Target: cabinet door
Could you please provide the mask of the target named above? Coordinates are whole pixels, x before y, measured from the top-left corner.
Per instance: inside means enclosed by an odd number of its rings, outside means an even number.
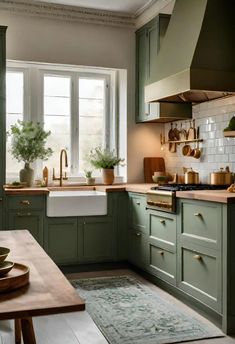
[[[147,220],[146,215],[146,196],[144,195],[136,194],[132,193],[134,194],[129,194],[130,203],[129,204],[129,224],[130,228],[138,230],[144,232],[146,232],[147,229],[146,224]]]
[[[83,224],[83,258],[84,262],[95,262],[104,261],[115,260],[117,255],[116,240],[116,235],[112,221],[106,217],[85,217]]]
[[[44,241],[46,250],[49,255],[57,264],[76,263],[78,262],[78,257],[82,252],[78,248],[79,240],[78,235],[77,218],[69,217],[71,218],[46,218],[45,235],[45,239]]]
[[[44,214],[42,211],[30,210],[25,211],[21,210],[10,210],[8,213],[8,227],[6,227],[10,230],[19,229],[26,229],[30,231],[30,232],[39,243],[42,247],[43,243],[43,224]]]
[[[129,261],[133,264],[142,269],[146,269],[148,265],[148,243],[146,234],[142,232],[134,230],[130,230],[129,233]]]
[[[136,33],[136,111],[137,115],[136,119],[138,123],[139,122],[144,121],[147,116],[148,118],[149,112],[149,104],[145,103],[144,96],[144,90],[146,83],[147,71],[148,67],[147,60],[148,55],[147,54],[147,43],[148,43],[146,38],[148,33],[146,28]]]

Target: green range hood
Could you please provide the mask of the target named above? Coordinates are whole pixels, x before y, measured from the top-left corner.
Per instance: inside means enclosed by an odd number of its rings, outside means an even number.
[[[176,0],[174,8],[165,37],[158,55],[156,58],[156,67],[154,73],[151,77],[150,84],[145,87],[145,102],[183,102],[198,103],[231,95],[235,95],[235,4],[235,0]]]

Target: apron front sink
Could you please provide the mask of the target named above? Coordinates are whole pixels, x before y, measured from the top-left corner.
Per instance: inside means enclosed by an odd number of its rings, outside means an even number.
[[[80,216],[86,216],[107,215],[107,195],[105,192],[101,192],[93,190],[87,190],[77,191],[68,190],[64,191],[50,191],[47,197],[47,217],[57,217]]]

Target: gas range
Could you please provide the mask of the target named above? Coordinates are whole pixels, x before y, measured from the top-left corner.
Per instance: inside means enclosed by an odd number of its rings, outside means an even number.
[[[220,185],[202,184],[163,184],[165,185],[160,185],[156,187],[152,187],[151,190],[155,190],[174,191],[187,191],[206,190],[221,190],[226,189],[230,186],[228,185]]]
[[[227,188],[229,186],[223,185],[200,184],[165,184],[167,185],[162,185],[151,188],[147,193],[147,207],[151,209],[159,210],[173,213],[176,212],[176,191],[185,191],[208,190],[222,190]]]

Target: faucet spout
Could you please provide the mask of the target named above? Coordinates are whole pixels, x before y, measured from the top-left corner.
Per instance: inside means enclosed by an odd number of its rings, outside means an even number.
[[[64,176],[63,173],[63,155],[64,157],[64,163],[65,167],[68,167],[68,162],[67,153],[65,149],[62,149],[60,153],[60,173],[59,177],[55,177],[55,172],[53,167],[53,180],[59,180],[59,185],[62,186],[63,184],[63,180],[67,180],[68,179],[65,171]]]

